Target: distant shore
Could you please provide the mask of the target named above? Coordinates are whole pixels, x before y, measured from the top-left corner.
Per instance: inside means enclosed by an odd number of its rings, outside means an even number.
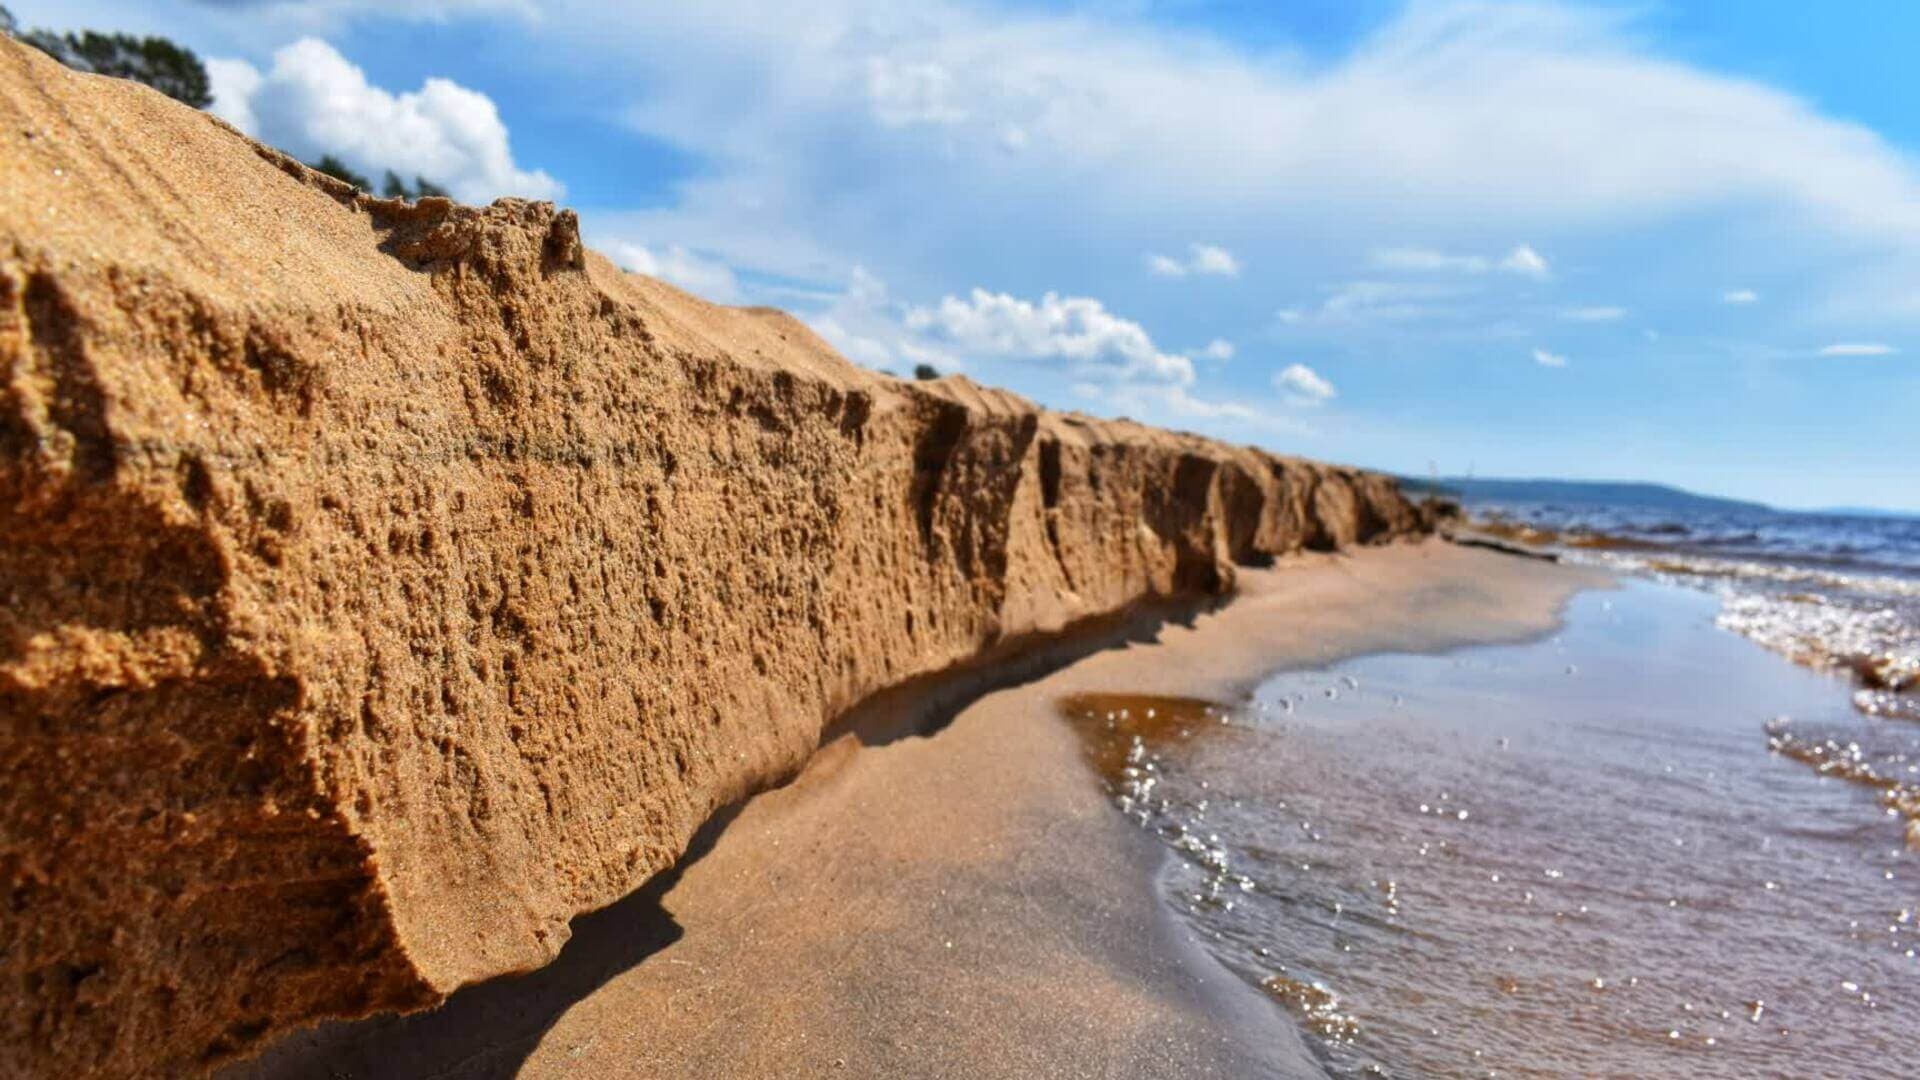
[[[926,738],[901,733],[981,684],[930,686],[884,703],[824,748],[793,784],[755,798],[704,837],[698,857],[631,899],[576,921],[574,941],[548,970],[465,989],[435,1013],[327,1026],[294,1036],[227,1077],[359,1076],[982,1075],[1311,1075],[1318,1070],[1279,1008],[1200,953],[1161,908],[1150,883],[1165,850],[1114,812],[1053,703],[1067,694],[1092,690],[1236,699],[1268,672],[1363,653],[1522,639],[1549,630],[1571,593],[1607,581],[1595,573],[1427,541],[1334,556],[1289,557],[1271,570],[1246,571],[1238,597],[1217,611],[1160,627],[1154,640],[1096,652],[1025,684],[984,693]]]

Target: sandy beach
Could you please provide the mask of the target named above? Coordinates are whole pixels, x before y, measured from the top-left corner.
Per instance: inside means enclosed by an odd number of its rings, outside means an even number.
[[[639,5],[0,0],[0,1054],[0,1078],[325,1080],[718,1077],[1313,1077],[1319,1080],[1904,1075],[1920,1027],[1920,367],[1920,268],[1899,240],[1920,222],[1920,139],[1888,88],[1911,76],[1891,15],[1575,0],[1416,0],[1358,5],[888,3]]]
[[[1075,691],[1104,690],[1234,699],[1270,671],[1381,650],[1418,650],[1524,638],[1548,630],[1566,597],[1605,578],[1555,565],[1426,541],[1341,556],[1302,556],[1244,576],[1241,593],[1224,607],[969,701],[978,673],[892,701],[825,746],[795,783],[754,798],[703,834],[694,856],[659,883],[609,909],[579,919],[560,959],[541,972],[464,989],[435,1013],[328,1026],[294,1036],[227,1077],[822,1075],[928,1076],[1311,1075],[1316,1067],[1275,1005],[1199,952],[1163,913],[1150,885],[1165,849],[1114,813],[1053,703]],[[929,736],[892,737],[943,715],[957,696],[965,706]]]

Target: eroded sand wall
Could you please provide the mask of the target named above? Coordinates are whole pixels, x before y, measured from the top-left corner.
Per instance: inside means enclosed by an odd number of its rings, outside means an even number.
[[[1008,637],[1052,631],[1147,600],[1228,590],[1235,563],[1421,531],[1421,518],[1388,479],[1123,423],[1059,414],[959,379],[908,384],[849,365],[790,316],[711,306],[583,251],[572,213],[510,199],[485,209],[361,197],[142,87],[72,74],[24,48],[0,41],[0,712],[0,1073],[172,1074],[233,1056],[292,1023],[432,1004],[462,983],[544,964],[564,942],[570,917],[618,899],[674,860],[711,811],[793,773],[833,717],[880,688],[969,659]]]

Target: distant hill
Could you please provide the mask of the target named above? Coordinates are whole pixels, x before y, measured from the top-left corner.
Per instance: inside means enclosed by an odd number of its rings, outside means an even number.
[[[1667,509],[1771,512],[1772,508],[1763,504],[1700,494],[1665,485],[1638,482],[1444,477],[1433,480],[1402,478],[1403,488],[1412,493],[1433,493],[1458,498],[1466,502],[1545,503],[1576,506],[1632,506]]]

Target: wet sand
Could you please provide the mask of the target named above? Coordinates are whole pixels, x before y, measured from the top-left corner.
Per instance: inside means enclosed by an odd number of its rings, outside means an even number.
[[[1107,690],[1226,699],[1243,696],[1269,672],[1365,653],[1523,639],[1549,629],[1569,594],[1607,580],[1590,572],[1427,541],[1342,556],[1305,556],[1244,575],[1240,596],[1221,609],[1186,619],[1104,627],[1060,648],[909,689],[868,705],[790,786],[759,796],[704,833],[694,857],[637,895],[574,923],[574,939],[549,969],[465,989],[434,1014],[328,1026],[296,1036],[230,1076],[444,1077],[1316,1075],[1320,1069],[1279,1006],[1206,955],[1154,894],[1166,849],[1115,812],[1056,703],[1067,694]],[[1132,642],[1092,653],[1019,685],[980,690],[1125,636]]]

